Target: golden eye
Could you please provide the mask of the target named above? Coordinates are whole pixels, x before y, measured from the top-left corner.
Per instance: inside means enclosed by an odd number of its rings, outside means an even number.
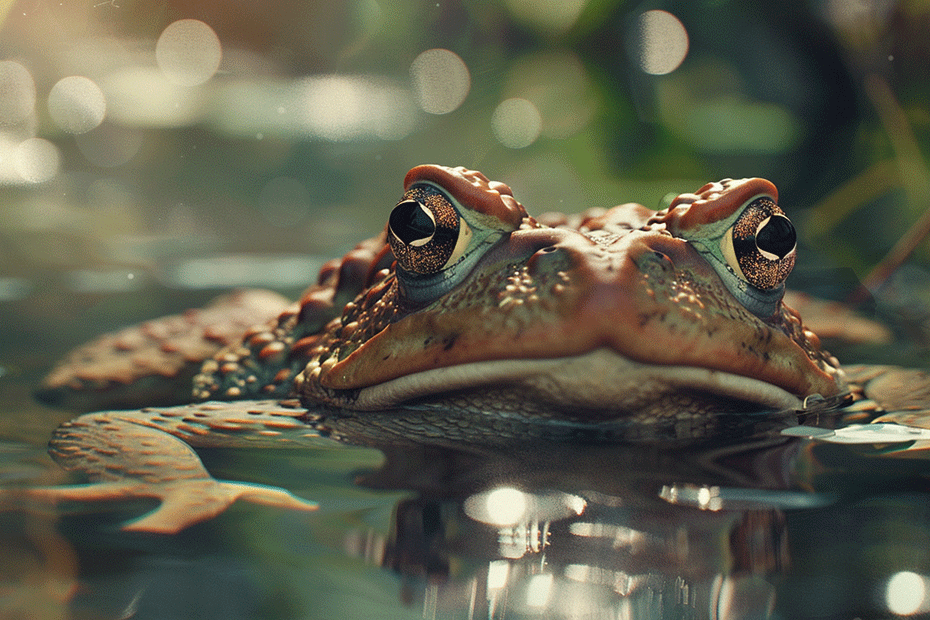
[[[424,275],[435,274],[455,264],[464,253],[472,234],[469,226],[459,215],[451,201],[441,192],[433,186],[413,186],[395,207],[390,215],[388,227],[388,241],[400,267],[409,272]]]
[[[777,205],[769,197],[760,197],[748,204],[731,228],[726,231],[721,241],[721,249],[730,267],[741,277],[756,288],[765,291],[774,290],[782,285],[794,266],[796,255],[796,232],[794,226]]]

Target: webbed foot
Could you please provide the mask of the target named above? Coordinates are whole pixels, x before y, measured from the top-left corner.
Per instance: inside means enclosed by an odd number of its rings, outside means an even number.
[[[134,411],[113,411],[88,414],[59,426],[50,441],[49,451],[53,458],[67,470],[80,472],[90,480],[90,484],[25,489],[6,495],[23,494],[19,499],[34,503],[92,502],[140,498],[159,499],[160,506],[123,526],[127,530],[172,533],[219,514],[237,500],[276,507],[306,511],[316,509],[315,503],[295,496],[281,488],[243,482],[218,481],[211,476],[192,447],[302,447],[332,445],[332,441],[322,438],[305,419],[308,413],[295,402],[259,401],[239,401],[232,403],[214,402],[175,407],[151,408]]]
[[[316,510],[319,506],[314,502],[297,497],[284,489],[256,484],[222,481],[211,478],[199,479],[186,479],[157,483],[150,483],[134,480],[100,482],[80,485],[32,488],[21,491],[29,503],[39,502],[59,505],[68,502],[80,503],[141,498],[153,498],[159,500],[159,506],[145,514],[122,525],[122,530],[167,534],[176,533],[197,523],[217,516],[237,500],[279,508],[306,511]]]

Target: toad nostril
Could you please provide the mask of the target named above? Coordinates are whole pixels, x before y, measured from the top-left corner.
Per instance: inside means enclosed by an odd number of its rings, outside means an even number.
[[[548,246],[539,250],[540,253],[550,253],[554,252],[558,250],[558,248],[554,246]]]

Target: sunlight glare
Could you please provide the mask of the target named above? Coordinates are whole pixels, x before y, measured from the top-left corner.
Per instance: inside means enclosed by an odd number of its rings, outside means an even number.
[[[471,518],[480,522],[500,526],[512,526],[524,519],[532,497],[517,489],[510,487],[499,487],[491,491],[479,493],[468,498],[464,504],[465,513]]]

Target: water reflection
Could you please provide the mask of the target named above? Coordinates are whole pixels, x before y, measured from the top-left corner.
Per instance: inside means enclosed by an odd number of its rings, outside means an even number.
[[[68,541],[47,538],[66,555],[74,544],[83,558],[139,556],[112,575],[92,568],[78,578],[79,601],[89,609],[138,606],[140,619],[199,595],[178,585],[190,579],[222,584],[232,565],[243,575],[223,587],[249,592],[248,605],[258,605],[266,594],[244,576],[274,557],[284,561],[295,592],[307,592],[301,608],[310,617],[329,608],[321,600],[338,601],[339,617],[366,617],[365,606],[375,591],[382,597],[379,609],[391,617],[456,618],[716,618],[867,618],[924,613],[926,605],[928,518],[925,490],[926,452],[913,448],[891,458],[868,446],[820,442],[764,431],[723,442],[692,445],[516,442],[499,449],[474,443],[453,448],[377,438],[377,433],[359,440],[383,452],[383,463],[369,450],[331,445],[296,424],[281,430],[277,441],[300,440],[302,450],[206,450],[203,461],[223,479],[263,479],[320,502],[319,513],[241,506],[171,537],[120,533],[115,526],[154,507],[129,500],[91,509],[113,511],[101,524],[99,514],[68,516],[63,523]],[[255,557],[229,552],[249,540]],[[184,593],[168,600],[163,593],[179,586]],[[140,580],[161,585],[139,590]],[[328,420],[324,432],[339,421]]]
[[[411,458],[411,452],[389,451],[384,468],[365,477],[363,485],[391,486],[404,471],[417,470],[418,497],[398,503],[388,540],[371,543],[382,554],[380,563],[404,575],[406,596],[422,607],[425,618],[766,618],[775,605],[777,579],[789,565],[786,521],[775,490],[760,501],[742,500],[737,508],[720,500],[715,512],[660,499],[662,489],[679,482],[700,483],[727,460],[790,462],[798,444],[778,440],[751,448],[725,448],[718,452],[680,450],[672,453],[654,447],[546,445],[536,452],[517,449],[518,454],[481,454],[429,449]],[[770,470],[754,483],[784,488],[788,483],[788,470]],[[358,548],[355,535],[354,553],[372,558],[377,555]],[[734,478],[756,477],[744,471],[732,474]]]

